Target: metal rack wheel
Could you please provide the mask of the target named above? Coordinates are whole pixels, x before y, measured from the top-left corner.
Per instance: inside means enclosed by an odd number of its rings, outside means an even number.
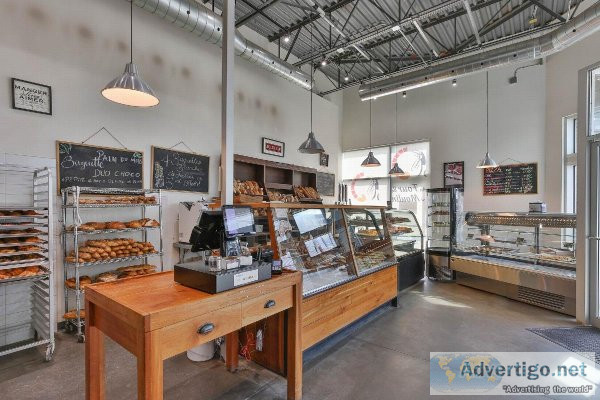
[[[53,343],[49,343],[47,346],[45,354],[45,360],[46,362],[50,362],[52,360],[55,350],[55,344]]]
[[[77,339],[78,341],[78,343],[85,343],[85,334],[80,334],[82,335],[79,335]]]

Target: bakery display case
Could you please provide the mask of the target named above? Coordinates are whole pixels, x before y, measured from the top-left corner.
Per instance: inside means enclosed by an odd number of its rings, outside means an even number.
[[[575,313],[575,280],[576,258],[575,254],[576,216],[572,214],[512,213],[481,213],[469,212],[464,214],[456,236],[456,241],[453,248],[452,265],[457,274],[457,282],[506,296],[518,300],[571,315]]]
[[[391,209],[385,211],[385,215],[389,233],[392,240],[393,250],[398,263],[398,291],[402,290],[412,285],[420,280],[424,277],[424,257],[423,253],[424,237],[422,229],[414,213],[408,210],[395,210]]]
[[[427,274],[428,278],[441,281],[451,281],[455,279],[454,274],[450,265],[450,256],[455,238],[457,218],[462,211],[462,205],[463,193],[461,188],[433,188],[427,190],[427,244],[426,248]]]
[[[105,189],[82,187],[70,187],[61,190],[62,206],[62,235],[64,270],[64,316],[66,331],[75,331],[80,342],[85,342],[84,328],[85,316],[84,303],[85,287],[95,282],[104,282],[161,271],[163,266],[162,215],[161,190],[141,190]]]

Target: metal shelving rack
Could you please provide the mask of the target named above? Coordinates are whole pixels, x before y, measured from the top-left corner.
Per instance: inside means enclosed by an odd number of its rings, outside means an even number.
[[[53,206],[51,193],[53,193],[53,179],[50,169],[35,169],[23,166],[0,164],[0,174],[30,181],[32,186],[30,204],[13,204],[5,199],[0,206],[0,211],[34,211],[39,215],[21,216],[0,216],[0,239],[10,239],[38,237],[41,241],[34,243],[0,243],[3,248],[28,245],[35,245],[41,249],[36,251],[27,251],[1,254],[6,256],[39,254],[39,259],[8,261],[1,262],[4,257],[0,257],[0,270],[38,266],[42,267],[44,273],[33,276],[12,278],[0,280],[0,287],[4,298],[8,301],[11,295],[25,289],[30,289],[29,301],[22,300],[17,303],[25,305],[17,310],[24,313],[29,309],[26,321],[22,320],[15,325],[8,322],[8,318],[3,318],[0,324],[0,335],[7,338],[8,332],[23,329],[30,329],[31,337],[14,343],[7,343],[0,347],[0,357],[9,354],[29,348],[46,345],[45,360],[51,361],[55,348],[55,320],[56,316],[54,292],[54,249],[53,226]],[[6,233],[10,231],[30,229],[37,229],[40,232]]]
[[[84,291],[80,286],[80,277],[83,275],[81,269],[137,261],[148,263],[148,257],[158,257],[160,261],[160,270],[163,271],[162,198],[161,190],[138,190],[116,189],[104,189],[84,187],[69,187],[61,191],[62,199],[62,219],[63,225],[62,234],[63,256],[65,261],[69,251],[69,244],[72,243],[76,261],[75,263],[64,262],[64,280],[68,280],[70,273],[75,279],[75,288],[71,289],[65,284],[64,290],[65,302],[65,312],[70,310],[71,294],[74,294],[76,318],[65,321],[67,330],[76,332],[79,342],[85,342],[85,337],[83,329],[85,320],[81,315]],[[153,232],[158,232],[158,251],[137,256],[114,258],[90,262],[79,262],[78,248],[84,244],[84,238],[88,236],[106,235],[113,238],[113,234],[136,233],[141,233],[143,243],[148,241],[148,235]],[[87,210],[93,210],[100,212],[118,208],[125,209],[139,209],[141,218],[146,218],[147,210],[151,208],[157,208],[159,227],[132,228],[119,230],[113,229],[86,231],[78,229],[83,223],[80,212]],[[109,196],[113,195],[128,196],[153,196],[157,199],[155,203],[137,204],[80,204],[80,195],[99,196]],[[73,229],[68,229],[68,221],[72,221]]]

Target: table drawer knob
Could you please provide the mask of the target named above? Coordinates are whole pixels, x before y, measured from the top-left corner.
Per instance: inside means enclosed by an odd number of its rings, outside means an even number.
[[[265,303],[264,308],[266,308],[266,309],[274,307],[276,304],[277,303],[273,300],[270,300]]]
[[[210,333],[214,330],[215,327],[213,323],[206,323],[198,329],[197,333],[199,334],[206,335]]]

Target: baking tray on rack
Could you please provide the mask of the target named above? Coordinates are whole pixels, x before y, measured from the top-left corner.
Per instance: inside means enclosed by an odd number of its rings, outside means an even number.
[[[30,276],[15,277],[6,279],[0,279],[0,284],[15,282],[22,281],[26,281],[37,280],[46,279],[49,277],[49,273],[46,269],[42,268],[44,272],[36,275]]]
[[[16,230],[32,228],[37,228],[46,227],[47,225],[48,224],[38,223],[27,223],[19,224],[1,223],[0,221],[0,233],[4,230]]]
[[[25,260],[13,261],[11,265],[11,263],[3,263],[5,264],[0,263],[0,270],[5,269],[17,268],[21,268],[33,266],[37,266],[46,267],[48,262],[48,259],[44,257],[40,260]]]
[[[24,233],[9,233],[11,234],[3,233],[0,229],[0,239],[11,238],[22,238],[31,237],[44,236],[48,236],[48,233],[43,231],[36,233],[22,232]],[[32,242],[28,244],[34,244],[37,242]]]
[[[4,261],[3,259],[4,257],[0,258],[0,267],[4,267],[11,266],[18,267],[23,266],[20,264],[29,264],[36,265],[41,262],[47,261],[46,257],[42,255],[41,254],[39,258],[35,258],[23,260],[18,260]],[[14,254],[6,254],[6,256],[13,256],[18,255],[13,253]],[[35,252],[32,254],[37,254],[40,252]]]
[[[79,263],[79,267],[84,267],[100,265],[112,264],[121,262],[125,262],[143,259],[148,257],[155,256],[160,256],[163,254],[159,252],[153,253],[146,253],[146,254],[127,257],[113,258],[105,259],[91,262],[87,262]],[[76,266],[78,264],[71,262],[65,262],[65,266],[66,265],[70,267]]]
[[[147,227],[137,228],[115,229],[93,230],[94,231],[82,230],[78,230],[77,235],[92,235],[103,234],[118,233],[137,232],[160,229],[160,225],[156,227]],[[68,234],[74,234],[74,230],[64,230]]]
[[[47,219],[49,215],[43,215],[39,214],[41,215],[31,215],[9,216],[1,216],[0,214],[0,224],[9,223],[16,221],[23,221],[28,222],[33,220],[34,219]]]
[[[0,262],[2,262],[5,257],[7,257],[25,255],[37,254],[46,252],[46,250],[41,248],[37,250],[23,251],[16,251],[12,253],[0,253]]]
[[[34,207],[26,205],[19,206],[17,205],[15,206],[0,206],[0,211],[27,211],[31,210],[36,211],[46,211],[49,209],[46,207]]]
[[[116,203],[112,204],[80,204],[79,206],[71,204],[61,206],[64,208],[70,209],[71,208],[87,209],[106,208],[120,208],[143,207],[157,207],[161,205],[158,203],[142,203],[138,204],[124,203]]]

